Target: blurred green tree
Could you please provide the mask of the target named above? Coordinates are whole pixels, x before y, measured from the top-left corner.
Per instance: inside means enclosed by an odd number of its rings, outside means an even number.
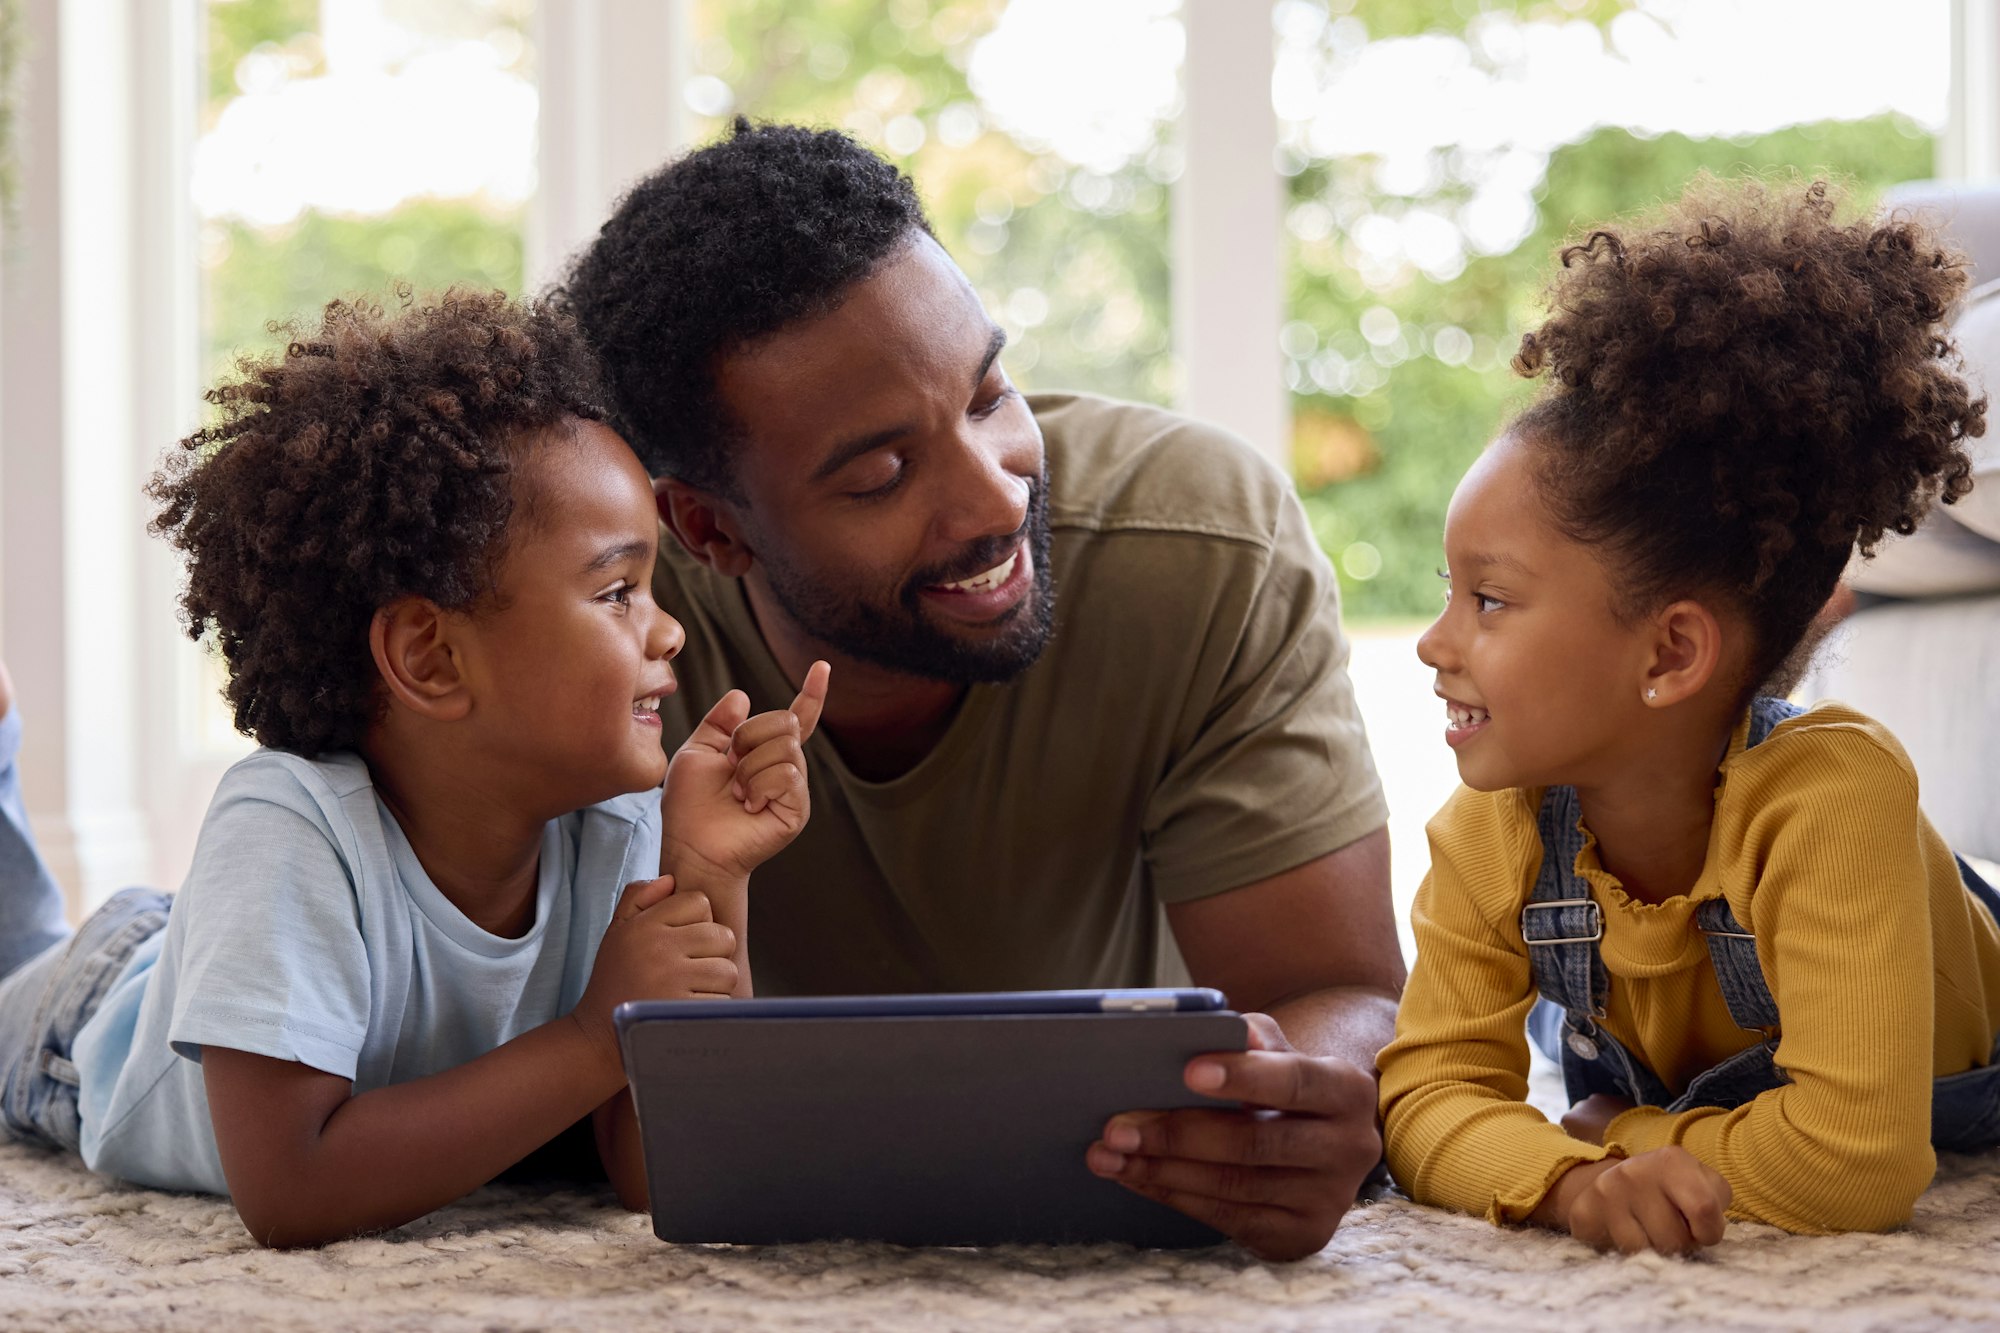
[[[1282,339],[1293,390],[1296,474],[1316,530],[1340,571],[1349,612],[1358,618],[1427,616],[1435,606],[1442,512],[1458,475],[1527,388],[1505,368],[1560,239],[1572,229],[1672,196],[1696,169],[1833,171],[1870,190],[1931,172],[1932,144],[1921,128],[1893,116],[1797,127],[1744,139],[1649,138],[1607,127],[1532,159],[1539,178],[1526,237],[1497,255],[1465,247],[1461,262],[1427,270],[1373,261],[1354,244],[1357,228],[1377,224],[1439,226],[1464,214],[1494,155],[1444,150],[1427,184],[1390,190],[1375,157],[1314,158],[1301,134],[1287,138],[1288,320]],[[691,0],[697,75],[685,93],[710,138],[734,115],[842,126],[901,165],[916,179],[939,235],[1010,333],[1009,370],[1028,388],[1076,388],[1171,404],[1179,380],[1169,344],[1171,288],[1168,192],[1180,169],[1173,107],[1119,159],[1085,166],[1002,124],[974,89],[974,54],[1006,10],[1005,0]],[[337,293],[383,294],[397,278],[428,288],[462,280],[519,290],[522,218],[478,200],[423,199],[370,218],[308,214],[275,229],[219,220],[203,229],[209,276],[204,309],[211,370],[239,351],[269,347],[265,321],[309,312]],[[1412,36],[1461,42],[1471,65],[1493,72],[1481,25],[1543,20],[1609,27],[1632,0],[1277,0],[1279,28],[1303,16],[1325,48],[1321,78],[1336,77],[1337,48]],[[321,73],[317,0],[208,0],[209,123],[236,94],[247,55],[280,55],[291,78]],[[389,0],[390,10],[424,11],[425,23],[527,26],[524,0]]]

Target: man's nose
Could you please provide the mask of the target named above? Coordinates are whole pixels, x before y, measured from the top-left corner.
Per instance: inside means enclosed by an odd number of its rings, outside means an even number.
[[[957,450],[958,461],[950,481],[949,497],[942,516],[941,535],[948,544],[961,545],[1018,531],[1026,520],[1033,484],[1030,478],[1037,471],[1025,450],[968,440]]]

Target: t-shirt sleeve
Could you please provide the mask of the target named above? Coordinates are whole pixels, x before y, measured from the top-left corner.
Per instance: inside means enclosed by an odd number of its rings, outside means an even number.
[[[224,780],[204,824],[190,873],[173,906],[170,931],[181,958],[168,1037],[176,1053],[199,1061],[202,1047],[217,1046],[304,1064],[351,1080],[369,1025],[371,979],[348,857],[326,812],[299,774],[275,762],[239,766]]]
[[[1255,883],[1347,845],[1385,823],[1387,811],[1347,672],[1348,646],[1340,626],[1337,582],[1295,496],[1288,493],[1280,499],[1267,557],[1243,562],[1244,574],[1216,607],[1201,649],[1214,668],[1195,673],[1203,692],[1200,722],[1190,742],[1178,752],[1147,803],[1142,824],[1155,893],[1163,902],[1186,901]]]

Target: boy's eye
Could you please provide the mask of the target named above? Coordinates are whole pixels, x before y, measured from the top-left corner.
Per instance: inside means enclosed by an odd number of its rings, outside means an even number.
[[[1502,608],[1506,604],[1498,599],[1483,593],[1474,593],[1475,605],[1476,612],[1482,614]]]
[[[603,594],[605,599],[621,605],[629,603],[633,587],[629,584],[620,584]]]

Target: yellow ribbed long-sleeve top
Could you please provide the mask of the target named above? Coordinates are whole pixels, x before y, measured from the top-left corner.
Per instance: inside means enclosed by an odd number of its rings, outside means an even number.
[[[1387,1163],[1411,1198],[1509,1222],[1523,1220],[1574,1164],[1679,1144],[1722,1174],[1735,1191],[1731,1215],[1813,1234],[1901,1225],[1935,1172],[1929,1137],[1933,1078],[1989,1063],[2000,1026],[2000,926],[1962,884],[1950,851],[1919,810],[1915,770],[1888,730],[1847,706],[1825,703],[1778,725],[1761,744],[1746,751],[1747,717],[1722,763],[1705,865],[1689,893],[1654,905],[1631,898],[1601,865],[1588,830],[1575,864],[1603,912],[1602,956],[1611,982],[1604,1025],[1671,1088],[1763,1039],[1731,1021],[1693,910],[1719,894],[1751,934],[1782,1023],[1775,1059],[1790,1081],[1736,1109],[1636,1107],[1608,1125],[1603,1148],[1573,1140],[1525,1101],[1528,1054],[1523,1023],[1536,995],[1519,921],[1543,853],[1535,818],[1542,790],[1458,791],[1427,827],[1433,862],[1412,913],[1418,952],[1392,1042],[1379,1057]]]

